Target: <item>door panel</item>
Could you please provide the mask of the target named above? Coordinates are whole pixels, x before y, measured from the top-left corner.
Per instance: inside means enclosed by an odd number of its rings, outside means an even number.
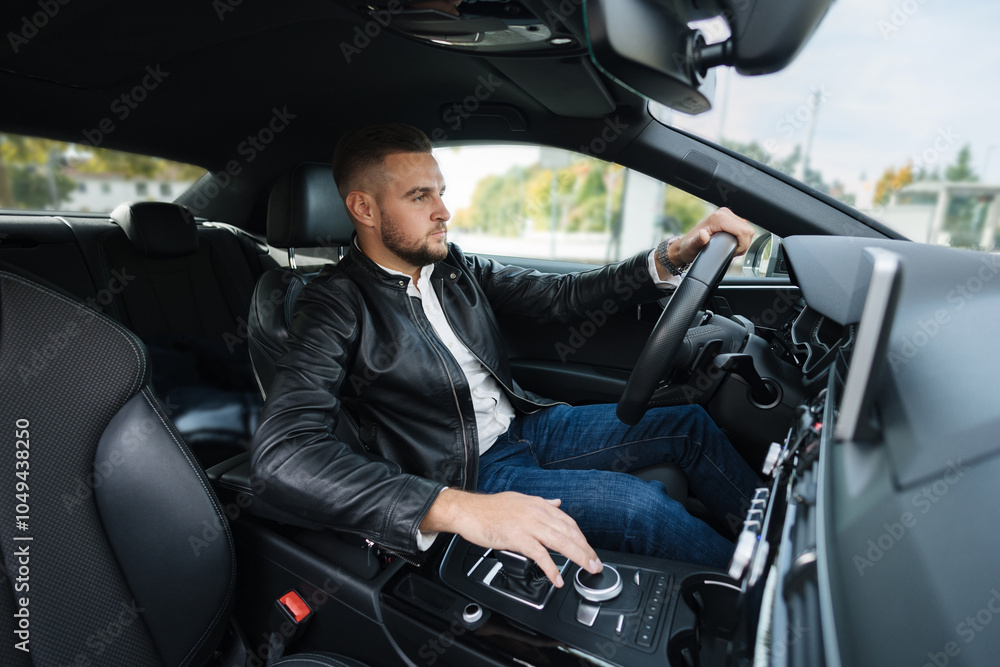
[[[551,323],[538,325],[500,318],[515,378],[524,388],[547,397],[574,404],[617,401],[642,348],[666,300],[655,303],[619,310],[615,313],[595,312],[583,321],[571,324]],[[750,280],[728,279],[723,282],[707,304],[708,308],[721,315],[740,315],[753,323],[757,332],[770,342],[795,316],[799,291],[786,280],[754,279]],[[564,273],[593,267],[555,261],[495,257],[498,261],[543,271]],[[656,393],[653,401],[666,403],[687,402],[676,397],[678,392],[694,401],[706,400],[717,386],[714,382],[709,392],[702,388]]]

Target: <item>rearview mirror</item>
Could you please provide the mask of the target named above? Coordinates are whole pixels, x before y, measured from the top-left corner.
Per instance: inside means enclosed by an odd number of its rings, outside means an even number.
[[[732,66],[743,75],[758,75],[777,71],[788,65],[805,44],[827,12],[833,0],[623,0],[584,0],[584,16],[591,59],[599,69],[620,84],[666,106],[692,115],[711,110],[715,84],[713,68],[722,65]],[[707,44],[700,31],[689,26],[690,22],[721,17],[729,27],[730,37],[719,43]]]
[[[667,13],[656,0],[586,0],[584,5],[589,47],[592,60],[601,71],[625,87],[669,107],[694,115],[710,110],[715,86],[714,73],[700,74],[695,62],[695,44],[701,34],[691,30],[683,18]]]

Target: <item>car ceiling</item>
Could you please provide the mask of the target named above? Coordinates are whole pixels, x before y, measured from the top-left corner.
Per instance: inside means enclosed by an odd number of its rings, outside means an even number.
[[[441,127],[449,142],[472,140],[527,141],[577,148],[599,133],[609,115],[620,116],[629,134],[637,134],[649,120],[643,99],[598,74],[582,51],[570,57],[502,58],[443,50],[382,30],[347,63],[342,44],[355,44],[355,28],[366,24],[366,16],[330,0],[265,1],[261,0],[207,0],[149,3],[115,0],[60,5],[57,0],[4,2],[0,19],[8,44],[0,50],[0,83],[5,103],[0,114],[0,130],[80,142],[106,118],[116,125],[99,146],[161,156],[218,170],[231,160],[243,160],[242,184],[254,189],[306,159],[328,161],[340,132],[367,122],[399,120],[415,124],[429,133]],[[481,104],[500,107],[502,116],[484,114],[468,118],[459,132],[441,116],[446,107],[469,98],[482,81],[500,82]],[[269,124],[275,108],[296,116],[275,141],[252,162],[239,153],[240,143]],[[147,78],[147,66],[165,74],[125,119],[111,103]],[[513,131],[504,116],[525,119],[524,131]],[[27,27],[32,19],[41,26],[34,35]],[[10,33],[27,38],[15,47]],[[46,4],[52,17],[40,15]]]

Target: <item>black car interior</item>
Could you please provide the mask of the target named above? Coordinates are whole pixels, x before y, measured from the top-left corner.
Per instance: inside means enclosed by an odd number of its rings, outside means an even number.
[[[49,26],[16,50],[0,50],[0,87],[12,101],[2,112],[2,130],[166,157],[206,167],[209,171],[174,203],[124,202],[110,213],[0,212],[0,412],[30,455],[5,458],[0,507],[5,571],[0,588],[0,630],[7,638],[31,626],[31,655],[0,642],[2,665],[608,665],[743,665],[755,654],[761,608],[781,608],[769,632],[781,638],[791,626],[818,629],[787,645],[796,665],[825,663],[822,628],[832,614],[820,610],[817,526],[824,515],[816,483],[855,331],[853,319],[827,316],[805,303],[806,266],[822,266],[826,247],[809,245],[811,235],[840,235],[897,249],[898,232],[768,167],[653,120],[640,88],[674,109],[694,111],[712,103],[712,67],[727,64],[748,75],[785,67],[821,20],[830,1],[688,0],[465,0],[458,14],[391,1],[303,0],[281,3],[184,0],[152,7],[120,0],[59,4]],[[401,120],[423,128],[437,145],[524,143],[586,152],[609,122],[620,130],[596,155],[661,180],[794,240],[798,264],[780,256],[783,276],[719,279],[727,250],[716,243],[683,303],[659,302],[614,314],[567,360],[553,343],[566,337],[565,326],[501,322],[515,378],[529,390],[570,403],[619,402],[652,331],[670,366],[634,378],[622,415],[631,420],[648,406],[699,403],[766,479],[745,515],[713,527],[738,542],[728,571],[622,553],[600,552],[607,569],[596,579],[563,560],[564,588],[555,589],[521,556],[442,536],[422,554],[400,554],[272,507],[250,465],[247,449],[301,290],[326,264],[337,262],[353,233],[329,170],[330,153],[342,131],[363,123]],[[697,517],[707,515],[676,468],[662,466],[635,473],[659,482]],[[721,14],[731,23],[733,38],[711,46],[687,22]],[[110,104],[145,78],[147,99],[123,119]],[[18,599],[18,554],[30,554],[33,581],[30,609]],[[486,256],[544,271],[568,272],[589,267],[568,262]],[[0,25],[18,26],[40,3],[12,2],[0,7]],[[19,538],[19,481],[31,498],[30,541]],[[357,427],[345,413],[336,436],[357,444]],[[860,302],[864,291],[853,284],[826,300]],[[783,572],[777,587],[764,584],[771,567]],[[880,594],[871,586],[855,610]]]
[[[351,535],[325,529],[266,503],[245,451],[220,462],[203,456],[192,476],[204,467],[232,527],[238,560],[235,616],[245,637],[268,637],[273,601],[290,589],[320,602],[313,622],[292,648],[323,652],[337,650],[375,664],[396,664],[402,656],[437,656],[429,641],[439,624],[460,629],[467,639],[446,651],[449,664],[486,664],[510,642],[556,659],[567,645],[591,655],[612,654],[624,664],[655,664],[664,651],[694,663],[699,648],[704,600],[723,604],[737,590],[721,571],[626,554],[601,554],[619,580],[612,597],[603,597],[604,583],[577,584],[555,591],[531,564],[519,565],[510,554],[490,552],[460,540],[443,540],[418,559],[391,553]],[[122,317],[121,325],[94,316],[105,327],[120,333],[125,324],[141,323],[127,338],[142,335],[154,350],[170,335],[187,342],[202,333],[200,353],[221,352],[219,343],[231,341],[238,355],[227,349],[229,365],[251,356],[259,387],[266,387],[287,331],[294,299],[319,265],[278,266],[258,241],[225,226],[195,220],[182,206],[142,202],[118,207],[109,220],[53,218],[48,227],[36,218],[32,227],[5,225],[17,241],[0,246],[3,260],[43,270],[55,282],[73,286],[83,306]],[[329,164],[301,164],[275,183],[271,193],[268,222],[269,246],[287,249],[289,262],[296,260],[294,248],[339,247],[349,244],[352,230],[333,184]],[[167,433],[179,432],[173,449],[199,452],[199,433],[180,431],[185,410],[169,414],[163,405],[186,395],[174,384],[155,385],[158,364],[178,375],[182,364],[160,351],[143,367],[154,383],[141,394],[148,410],[154,404]],[[245,328],[234,317],[217,324],[214,338],[204,335],[209,326],[197,317],[198,299],[219,298],[211,314],[221,318],[234,311],[222,299],[242,300],[246,294],[234,287],[252,262],[260,272]],[[660,481],[696,515],[708,516],[698,500],[687,495],[686,480],[674,466],[658,466],[636,474]],[[142,285],[148,297],[132,306],[104,287],[112,302],[103,307],[92,277],[98,274],[108,286],[117,274]],[[54,258],[72,251],[81,258],[101,258],[101,265],[72,274]],[[51,365],[43,357],[34,369],[11,363],[8,372],[26,382],[42,381]],[[231,389],[202,384],[190,389],[189,396],[206,391],[219,404],[231,399]],[[347,414],[338,424],[337,437],[358,444],[357,427]],[[199,551],[206,529],[197,523],[181,549]],[[212,434],[227,428],[204,415],[198,424]],[[717,323],[694,331],[686,340],[689,348]],[[392,639],[376,648],[368,643],[374,632]],[[187,315],[174,325],[168,308],[183,309]],[[718,531],[731,536],[738,526],[717,525]],[[203,281],[210,285],[199,298],[193,286]],[[172,323],[162,333],[153,326],[158,321]],[[567,582],[582,573],[567,566]],[[744,324],[727,324],[745,338]],[[521,362],[522,368],[545,368],[537,362]],[[163,310],[147,317],[139,308]],[[705,300],[700,292],[693,307]],[[113,501],[102,506],[112,513]],[[5,336],[12,322],[5,318]],[[315,261],[303,252],[298,258]]]

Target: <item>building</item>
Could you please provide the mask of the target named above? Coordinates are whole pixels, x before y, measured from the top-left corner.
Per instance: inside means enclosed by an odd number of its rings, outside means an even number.
[[[915,241],[948,246],[974,248],[992,251],[1000,250],[1000,185],[960,182],[920,181],[905,186],[891,195],[888,205],[865,211],[888,226]]]
[[[60,207],[69,210],[103,212],[110,211],[120,204],[127,201],[172,201],[193,184],[194,180],[170,180],[162,177],[154,178],[139,177],[128,179],[118,175],[84,173],[72,170],[65,170],[77,185]]]

